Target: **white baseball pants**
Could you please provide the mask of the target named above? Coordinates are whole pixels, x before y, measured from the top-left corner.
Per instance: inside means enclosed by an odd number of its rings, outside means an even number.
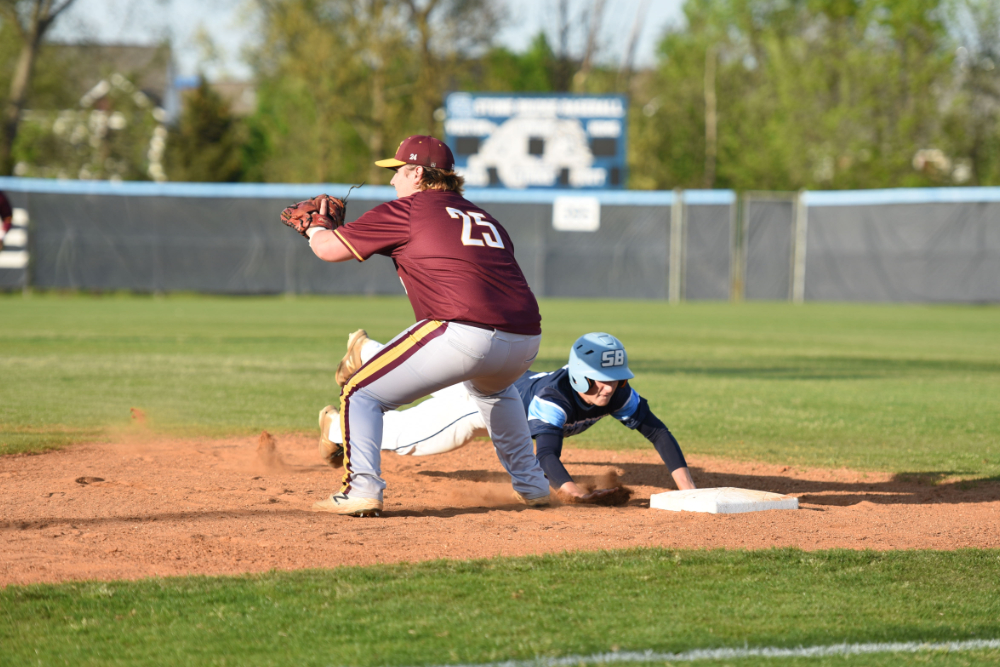
[[[385,485],[381,477],[380,456],[384,438],[384,415],[400,406],[462,382],[492,440],[499,460],[511,476],[514,489],[527,499],[549,495],[548,483],[534,455],[534,449],[520,397],[512,385],[530,366],[537,354],[540,336],[529,336],[490,330],[448,322],[424,320],[407,329],[377,352],[359,369],[342,390],[340,423],[346,454],[342,492],[349,496],[382,499]]]
[[[462,447],[475,438],[489,436],[485,421],[479,411],[475,401],[463,384],[457,384],[434,393],[433,397],[412,408],[404,410],[393,410],[385,414],[383,436],[381,449],[403,455],[421,456],[445,453]]]

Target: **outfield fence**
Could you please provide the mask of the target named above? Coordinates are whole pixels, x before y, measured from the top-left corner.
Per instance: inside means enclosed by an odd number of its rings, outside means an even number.
[[[581,192],[577,191],[470,189],[466,197],[490,211],[508,230],[529,284],[538,296],[686,300],[745,300],[933,302],[1000,302],[1000,188],[944,188],[790,193],[711,190]],[[22,212],[24,245],[0,251],[0,287],[158,292],[188,291],[225,294],[403,294],[402,287],[388,258],[375,257],[360,266],[328,264],[315,258],[302,237],[278,223],[278,214],[285,205],[322,193],[346,196],[348,185],[125,183],[0,178],[0,188]],[[396,195],[390,187],[365,187],[350,195],[348,221]],[[597,216],[577,228],[561,219],[560,205],[568,203]]]

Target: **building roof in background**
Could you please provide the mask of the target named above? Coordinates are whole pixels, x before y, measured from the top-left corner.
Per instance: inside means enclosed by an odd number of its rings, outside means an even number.
[[[155,45],[80,43],[55,43],[46,44],[50,57],[60,63],[66,80],[76,87],[75,96],[81,100],[99,84],[117,74],[123,76],[150,98],[154,105],[165,108],[169,121],[174,121],[179,116],[183,95],[190,89],[197,87],[199,76],[177,76],[170,44]],[[251,82],[225,80],[209,84],[229,105],[231,112],[237,116],[248,116],[256,107],[255,85]]]
[[[173,67],[171,50],[168,44],[150,46],[119,44],[87,44],[50,43],[45,46],[55,58],[64,63],[66,79],[79,87],[79,98],[83,96],[100,82],[117,73],[125,77],[150,98],[158,106],[166,106],[172,83]]]

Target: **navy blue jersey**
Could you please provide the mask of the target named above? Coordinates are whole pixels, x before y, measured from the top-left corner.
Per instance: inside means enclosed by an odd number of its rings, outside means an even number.
[[[571,385],[567,367],[553,372],[526,371],[515,384],[524,404],[532,437],[536,440],[536,456],[554,488],[573,480],[559,460],[563,438],[581,433],[609,414],[630,429],[638,430],[652,443],[671,472],[687,465],[676,440],[663,423],[650,411],[647,401],[626,381],[622,381],[607,406],[595,406],[585,402]]]
[[[585,402],[571,386],[567,366],[557,371],[540,373],[529,370],[514,384],[522,398],[528,419],[532,437],[548,432],[560,434],[566,437],[582,433],[606,415],[611,415],[633,429],[637,426],[631,419],[636,412],[641,396],[626,382],[622,382],[613,395],[607,406],[594,406]]]

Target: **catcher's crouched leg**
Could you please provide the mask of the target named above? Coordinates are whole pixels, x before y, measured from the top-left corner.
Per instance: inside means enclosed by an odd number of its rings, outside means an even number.
[[[335,468],[339,468],[343,466],[345,451],[342,444],[334,442],[330,439],[330,428],[334,421],[339,421],[340,418],[339,413],[333,406],[326,406],[319,413],[319,419],[320,435],[318,447],[322,460]]]

